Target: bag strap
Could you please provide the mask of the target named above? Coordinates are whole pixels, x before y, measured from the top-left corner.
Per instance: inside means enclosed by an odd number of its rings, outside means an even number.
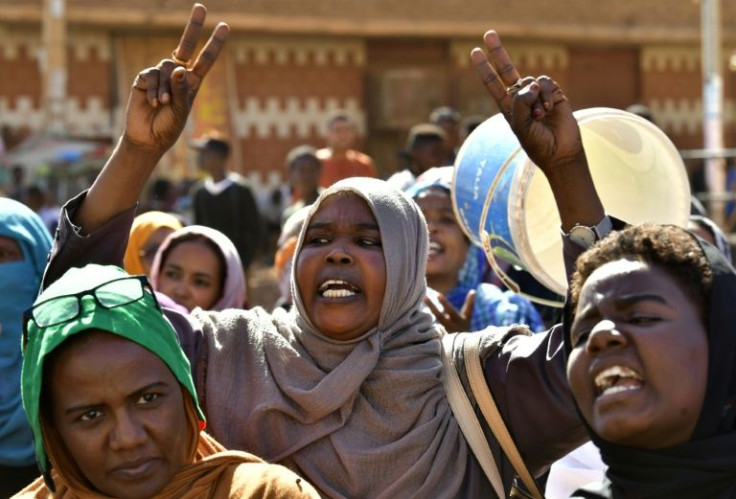
[[[482,335],[476,335],[472,337],[466,337],[463,343],[463,351],[466,370],[472,392],[486,420],[516,472],[528,490],[534,498],[542,499],[544,497],[526,466],[509,432],[490,391],[482,370],[479,351]]]
[[[453,341],[455,334],[445,334],[442,339],[443,384],[452,410],[464,436],[499,498],[506,497],[500,474],[485,436],[457,372],[453,354]]]

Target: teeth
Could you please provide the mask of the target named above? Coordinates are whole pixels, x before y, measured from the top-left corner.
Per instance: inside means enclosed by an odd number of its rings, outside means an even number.
[[[328,289],[323,292],[321,296],[328,298],[343,298],[355,295],[355,293],[349,290],[345,289]]]
[[[601,395],[608,395],[621,392],[626,391],[636,390],[640,388],[639,384],[635,386],[631,385],[633,386],[613,386],[602,391]]]
[[[443,251],[443,247],[439,244],[435,242],[430,242],[429,247],[429,254],[434,254],[439,253]]]
[[[319,291],[322,292],[333,286],[340,286],[345,287],[349,286],[349,283],[343,280],[337,280],[331,279],[326,281],[320,286]]]
[[[319,293],[324,297],[331,298],[342,298],[352,296],[356,294],[358,290],[350,283],[344,280],[336,279],[329,279],[322,284],[319,289]]]
[[[627,384],[614,386],[621,378],[632,379],[638,381],[644,381],[641,376],[630,368],[619,366],[614,366],[606,369],[597,375],[594,381],[596,386],[602,394],[609,394],[627,390],[631,390],[640,388],[640,384]]]

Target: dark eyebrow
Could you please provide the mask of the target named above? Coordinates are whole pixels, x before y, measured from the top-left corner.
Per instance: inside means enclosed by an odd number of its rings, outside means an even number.
[[[669,303],[660,295],[652,293],[639,293],[635,294],[624,295],[614,299],[617,308],[625,308],[630,307],[639,302],[644,301],[654,301],[669,306]],[[582,321],[598,315],[598,307],[594,306],[588,306],[580,313],[575,315],[574,321]]]
[[[158,381],[144,386],[137,390],[136,390],[129,396],[130,398],[139,396],[140,394],[153,388],[164,388],[169,386],[166,382],[162,381]],[[66,415],[79,412],[85,412],[90,409],[99,407],[103,404],[86,404],[84,405],[74,406],[66,409],[64,413]]]
[[[653,293],[642,293],[636,294],[624,295],[616,298],[615,301],[618,305],[623,306],[630,306],[638,302],[643,301],[655,301],[664,305],[669,305],[667,301],[661,296],[657,294]]]
[[[214,279],[214,276],[206,272],[195,272],[194,275],[196,277],[202,278],[203,277],[209,279]]]
[[[307,230],[317,230],[329,228],[334,225],[334,223],[328,222],[316,222],[309,225]],[[360,229],[367,230],[380,231],[380,230],[377,224],[370,222],[363,223],[358,223],[354,225]]]

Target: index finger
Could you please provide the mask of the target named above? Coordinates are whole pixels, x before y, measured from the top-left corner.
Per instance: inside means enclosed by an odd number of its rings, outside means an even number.
[[[199,54],[195,62],[191,67],[192,72],[203,79],[216,60],[226,41],[229,34],[229,26],[225,23],[221,22],[216,26],[207,42]]]
[[[449,301],[443,294],[439,294],[438,299],[443,307],[446,318],[451,320],[456,321],[461,318],[460,314],[456,308]]]
[[[481,48],[476,48],[471,51],[471,59],[475,70],[480,77],[484,85],[501,109],[503,101],[509,102],[507,88],[519,80],[519,73],[513,65],[496,32],[491,30],[484,35],[484,41],[488,51],[488,57]]]
[[[515,83],[520,79],[520,75],[514,66],[502,44],[499,36],[494,30],[488,30],[484,36],[484,41],[489,54],[488,60],[493,67],[500,78],[505,88]]]
[[[425,296],[423,300],[425,304],[430,310],[435,317],[439,319],[443,315],[443,311],[442,313],[437,306],[429,296]]]
[[[195,3],[192,9],[189,20],[180,39],[179,43],[172,54],[177,59],[183,61],[189,61],[192,57],[201,33],[207,13],[206,9],[203,4]]]

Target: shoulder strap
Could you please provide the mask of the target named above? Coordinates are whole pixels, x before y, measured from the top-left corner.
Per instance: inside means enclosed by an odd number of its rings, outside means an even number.
[[[539,499],[544,498],[527,468],[510,434],[494,400],[482,371],[479,350],[481,335],[475,335],[478,337],[467,338],[463,343],[463,351],[466,370],[472,392],[483,414],[513,467],[532,496]]]
[[[499,498],[506,497],[500,474],[485,436],[457,372],[453,354],[453,342],[455,335],[451,334],[445,334],[442,339],[443,383],[450,405],[464,436]]]

